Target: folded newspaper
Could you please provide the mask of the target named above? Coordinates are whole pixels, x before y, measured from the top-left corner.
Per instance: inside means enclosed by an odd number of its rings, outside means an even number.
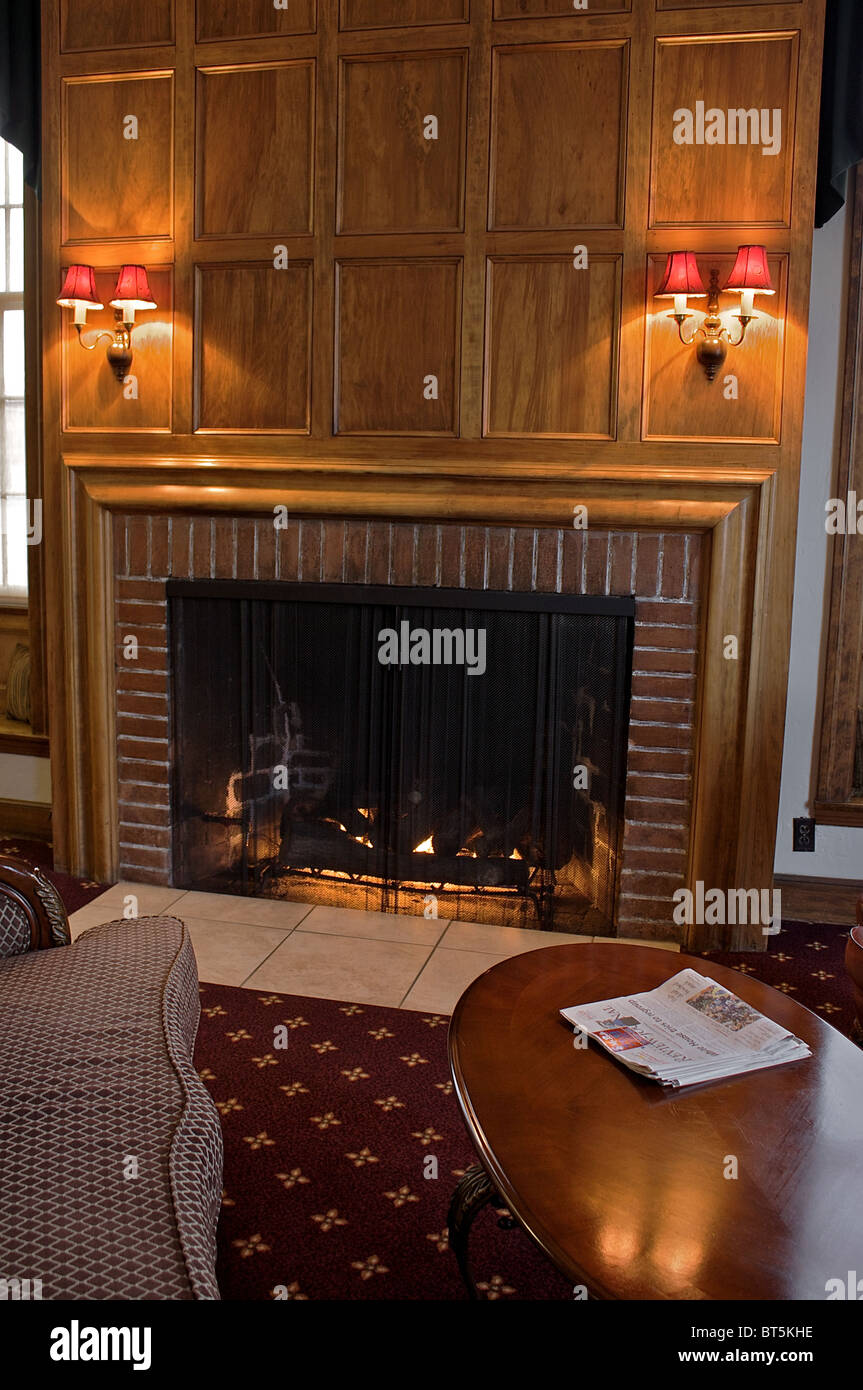
[[[809,1046],[713,980],[686,968],[652,991],[561,1009],[562,1015],[586,1041],[589,1036],[634,1072],[667,1086],[678,1087],[791,1062],[812,1055]]]

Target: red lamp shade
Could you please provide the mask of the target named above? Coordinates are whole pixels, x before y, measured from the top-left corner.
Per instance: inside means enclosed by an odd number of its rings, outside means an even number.
[[[738,250],[737,258],[729,278],[724,287],[725,291],[747,291],[768,294],[774,294],[768,265],[766,248],[762,246],[741,246]]]
[[[94,269],[85,265],[73,265],[67,267],[61,293],[56,302],[63,307],[75,308],[81,303],[98,310],[104,307],[96,292]]]
[[[695,253],[690,251],[676,251],[668,255],[662,282],[655,292],[655,297],[672,298],[677,295],[706,297],[706,293],[697,264]]]
[[[145,309],[157,308],[150,289],[146,268],[140,265],[124,265],[120,271],[111,304],[116,308]]]

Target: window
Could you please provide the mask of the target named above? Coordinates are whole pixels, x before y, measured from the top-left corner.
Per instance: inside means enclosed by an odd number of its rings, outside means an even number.
[[[25,431],[24,259],[23,163],[21,153],[0,139],[0,316],[3,322],[0,337],[0,600],[25,601],[27,593],[27,520]]]

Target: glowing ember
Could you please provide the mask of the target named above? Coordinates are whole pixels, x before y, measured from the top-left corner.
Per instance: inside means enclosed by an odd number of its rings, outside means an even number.
[[[430,854],[434,853],[432,842],[432,838],[431,836],[414,848],[413,853],[419,853]]]

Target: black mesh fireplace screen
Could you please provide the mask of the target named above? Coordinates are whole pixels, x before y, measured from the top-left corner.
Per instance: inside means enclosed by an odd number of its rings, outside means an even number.
[[[168,585],[174,728],[174,882],[179,886],[572,931],[613,931],[616,867],[622,830],[634,605],[631,600],[318,585],[177,582]]]

